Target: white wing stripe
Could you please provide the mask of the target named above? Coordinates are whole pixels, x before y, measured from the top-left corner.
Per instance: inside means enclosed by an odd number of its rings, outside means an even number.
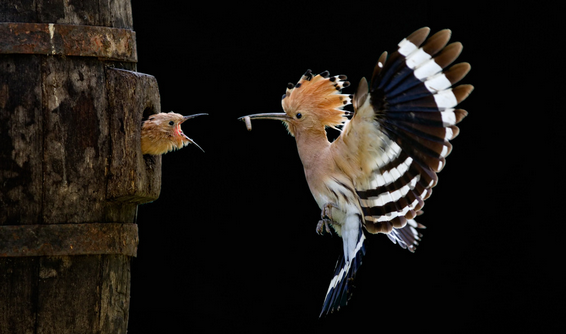
[[[434,93],[439,92],[448,88],[451,87],[451,82],[447,79],[445,75],[441,73],[441,74],[433,76],[425,81],[424,84],[429,91],[434,94]]]
[[[377,196],[373,196],[364,201],[364,205],[370,207],[378,206],[382,206],[390,202],[395,202],[402,198],[406,196],[409,191],[413,189],[420,178],[420,175],[417,175],[407,184],[399,189],[392,192],[386,192],[382,193]]]
[[[421,48],[419,48],[411,53],[406,59],[406,64],[410,69],[414,69],[420,65],[428,61],[431,57],[428,53],[427,53]]]
[[[452,139],[453,135],[453,132],[451,128],[447,127],[446,129],[445,127],[445,138],[443,139],[448,140]]]
[[[442,71],[442,67],[439,66],[434,60],[435,59],[430,59],[430,60],[418,67],[418,68],[414,70],[414,74],[416,78],[422,81],[423,81],[432,76]]]
[[[418,204],[419,203],[417,199],[415,199],[411,204],[405,207],[401,210],[400,211],[396,211],[379,216],[375,221],[379,222],[390,221],[397,217],[404,217],[409,211],[414,209]]]
[[[458,104],[456,97],[450,88],[447,90],[441,91],[433,95],[435,101],[439,110],[444,110],[450,108],[452,108]]]
[[[373,173],[372,178],[369,183],[369,189],[365,190],[374,189],[387,185],[392,183],[399,179],[403,175],[408,171],[412,163],[413,159],[409,156],[405,161],[398,166],[393,168],[389,171],[386,171],[381,174],[377,171]]]
[[[442,120],[443,124],[444,127],[454,125],[456,124],[456,116],[453,108],[452,108],[444,110],[440,113],[441,115]]]
[[[399,156],[401,151],[401,147],[391,140],[385,136],[382,136],[381,141],[382,145],[379,149],[384,153],[379,154],[375,157],[375,161],[376,167],[380,168],[383,167],[395,159]]]
[[[417,49],[416,45],[409,41],[405,38],[398,44],[399,47],[398,52],[402,55],[406,57],[407,56],[415,50]]]

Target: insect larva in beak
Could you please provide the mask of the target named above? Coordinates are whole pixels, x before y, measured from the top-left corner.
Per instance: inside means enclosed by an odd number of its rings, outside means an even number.
[[[251,125],[251,121],[250,117],[246,116],[245,115],[244,120],[245,124],[248,131],[251,131],[252,127]]]

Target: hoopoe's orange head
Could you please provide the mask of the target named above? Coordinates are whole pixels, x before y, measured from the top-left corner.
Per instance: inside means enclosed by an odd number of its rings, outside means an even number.
[[[141,145],[143,154],[159,155],[164,154],[173,150],[180,149],[191,143],[202,149],[198,144],[184,134],[181,128],[181,124],[187,120],[199,116],[208,115],[204,113],[185,116],[172,112],[155,114],[151,115],[147,120],[143,122],[141,134]]]
[[[313,76],[309,69],[294,86],[290,82],[282,99],[282,106],[285,112],[293,121],[285,122],[292,136],[299,129],[308,129],[312,127],[322,126],[335,128],[336,126],[341,125],[346,121],[345,112],[342,108],[351,103],[350,95],[340,94],[341,89],[350,85],[345,75],[330,76],[328,71]]]
[[[249,115],[241,118],[249,117],[249,119],[274,119],[283,121],[287,127],[290,134],[294,136],[299,131],[305,131],[327,127],[335,128],[347,121],[346,111],[341,108],[351,103],[352,95],[341,94],[341,89],[350,85],[345,75],[330,76],[328,70],[314,76],[310,69],[300,78],[296,85],[289,82],[286,92],[283,96],[282,101],[282,106],[285,113],[269,113]]]

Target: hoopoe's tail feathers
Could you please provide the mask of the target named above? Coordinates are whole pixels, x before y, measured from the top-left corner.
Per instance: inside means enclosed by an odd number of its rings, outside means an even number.
[[[361,224],[360,222],[359,229],[358,240],[356,244],[354,254],[351,259],[346,259],[343,253],[341,253],[336,265],[334,277],[332,279],[324,301],[322,310],[319,316],[320,318],[340,309],[347,304],[352,294],[352,284],[359,267],[362,265],[362,259],[365,254],[365,238]]]

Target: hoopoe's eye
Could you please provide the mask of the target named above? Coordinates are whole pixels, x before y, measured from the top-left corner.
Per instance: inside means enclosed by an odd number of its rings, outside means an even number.
[[[301,119],[302,118],[302,114],[301,113],[297,113],[296,116],[297,119]]]
[[[169,125],[173,126],[171,125],[174,125],[174,121],[170,121],[169,124]]]

